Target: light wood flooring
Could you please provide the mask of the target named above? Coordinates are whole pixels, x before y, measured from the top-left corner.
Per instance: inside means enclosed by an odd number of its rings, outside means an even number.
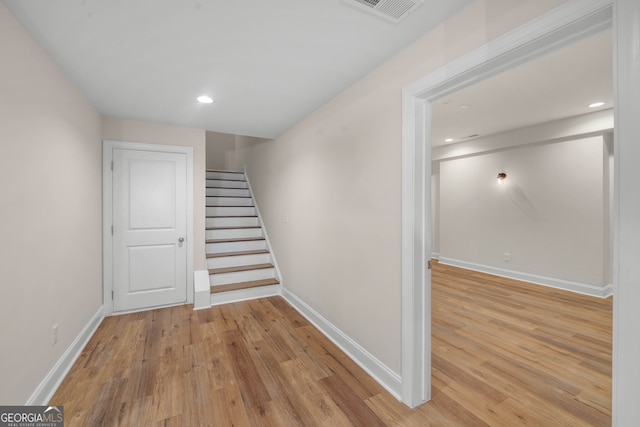
[[[190,305],[106,318],[50,402],[65,407],[65,426],[462,426],[609,426],[611,414],[611,300],[602,300],[435,264],[433,272],[433,345],[432,400],[414,411],[398,402],[283,300],[275,297],[193,311]]]

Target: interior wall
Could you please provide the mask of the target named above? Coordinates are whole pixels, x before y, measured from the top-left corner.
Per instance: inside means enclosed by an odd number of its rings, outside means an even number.
[[[236,170],[237,166],[236,164],[235,135],[223,133],[207,131],[206,134],[206,169],[229,170]]]
[[[562,3],[564,1],[516,2],[504,0],[477,0],[433,30],[274,140],[237,146],[238,154],[245,164],[283,276],[283,285],[370,353],[393,372],[400,373],[401,307],[401,93],[402,88],[453,60]]]
[[[602,136],[553,143],[536,145],[444,161],[440,165],[440,256],[445,258],[474,264],[604,287],[609,283],[605,252],[608,241],[605,226],[605,206],[610,206],[605,197],[604,142]],[[498,185],[496,177],[500,171],[508,174],[504,183]],[[509,261],[504,259],[504,253],[509,253]]]
[[[193,181],[194,216],[193,220],[194,230],[194,270],[205,270],[205,220],[206,212],[205,181],[206,145],[205,131],[200,129],[185,128],[157,123],[110,117],[102,117],[102,139],[133,142],[193,147],[194,174]]]
[[[4,405],[24,405],[36,389],[80,332],[102,306],[102,189],[100,117],[96,110],[14,18],[4,5],[0,4],[0,140],[0,181],[2,185],[0,239],[0,340],[2,347],[0,354],[0,402]],[[59,340],[53,345],[53,325],[59,325]]]

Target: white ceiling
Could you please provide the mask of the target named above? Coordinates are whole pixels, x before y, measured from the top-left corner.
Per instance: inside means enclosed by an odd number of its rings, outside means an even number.
[[[508,130],[558,119],[576,116],[600,110],[613,108],[613,79],[612,32],[608,30],[475,84],[434,102],[433,111],[432,146],[446,145],[445,138],[453,138],[455,143],[470,140],[471,135],[485,136]],[[605,101],[604,106],[597,108],[587,108],[594,101]],[[467,109],[461,109],[460,105],[469,105]]]
[[[273,138],[277,136],[466,4],[469,0],[428,0],[400,24],[395,24],[336,0],[4,0],[2,1],[103,114],[135,119],[148,120],[227,133]],[[198,104],[196,96],[207,93],[216,100],[212,105]]]

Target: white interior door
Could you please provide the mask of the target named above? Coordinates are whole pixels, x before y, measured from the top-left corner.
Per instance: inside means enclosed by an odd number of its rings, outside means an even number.
[[[136,149],[113,149],[113,208],[113,311],[125,311],[186,302],[187,294],[187,156],[183,153],[148,151]]]

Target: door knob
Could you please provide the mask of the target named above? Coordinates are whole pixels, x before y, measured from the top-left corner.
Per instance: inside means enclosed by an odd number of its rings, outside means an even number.
[[[178,240],[179,243],[183,243],[185,239],[183,238],[185,237],[180,237]]]

